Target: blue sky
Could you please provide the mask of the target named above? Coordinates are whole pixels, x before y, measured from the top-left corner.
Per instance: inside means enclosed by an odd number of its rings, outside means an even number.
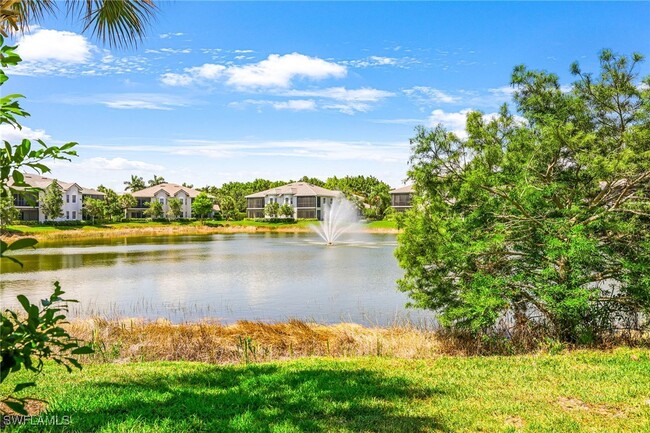
[[[597,53],[604,47],[625,55],[636,51],[650,57],[650,3],[485,3],[391,3],[244,3],[159,1],[160,12],[145,41],[136,50],[122,51],[103,47],[67,19],[49,19],[17,39],[25,61],[13,71],[3,91],[24,93],[28,98],[22,105],[33,115],[24,122],[23,136],[44,138],[52,144],[78,140],[80,157],[71,163],[52,163],[54,177],[92,187],[102,184],[121,190],[132,173],[148,179],[155,173],[174,183],[189,182],[197,186],[257,178],[284,179],[314,176],[374,175],[396,187],[406,178],[410,139],[415,126],[442,123],[452,130],[463,130],[465,110],[477,109],[490,114],[510,98],[509,77],[515,64],[559,73],[563,83],[570,84],[569,64],[577,60],[586,71],[597,71]],[[15,140],[18,134],[2,126],[3,139]],[[641,75],[650,75],[650,61],[640,68]]]

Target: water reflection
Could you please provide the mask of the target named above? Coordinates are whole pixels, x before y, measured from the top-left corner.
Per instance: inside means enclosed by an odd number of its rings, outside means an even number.
[[[392,254],[396,244],[394,235],[361,235],[327,248],[312,234],[267,234],[254,234],[151,237],[100,240],[96,241],[78,240],[61,243],[44,243],[37,249],[16,255],[26,267],[3,266],[0,284],[0,300],[3,305],[16,305],[15,296],[19,293],[42,298],[50,292],[53,280],[59,280],[69,296],[82,301],[71,310],[74,316],[100,315],[109,317],[134,316],[151,318],[164,317],[176,322],[209,318],[230,322],[240,319],[278,321],[291,318],[310,319],[326,323],[349,321],[366,324],[384,324],[409,316],[414,320],[430,317],[422,312],[405,310],[406,296],[395,289],[395,282],[402,274]]]

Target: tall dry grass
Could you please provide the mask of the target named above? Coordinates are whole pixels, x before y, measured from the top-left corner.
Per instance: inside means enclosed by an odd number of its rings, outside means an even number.
[[[149,322],[138,319],[118,320],[95,319],[75,322],[67,326],[71,335],[92,343],[97,353],[88,358],[99,362],[172,360],[197,361],[212,363],[258,362],[289,359],[307,356],[330,356],[337,357],[370,355],[409,358],[424,358],[451,352],[450,348],[441,343],[435,332],[409,327],[370,328],[355,324],[320,325],[294,320],[283,323],[269,323],[242,321],[229,325],[208,322],[177,324],[164,320]]]
[[[84,358],[84,362],[177,361],[196,361],[219,364],[230,363],[275,361],[310,356],[348,357],[353,356],[389,356],[403,358],[428,358],[444,355],[464,356],[475,355],[508,355],[539,352],[554,353],[583,347],[605,349],[617,346],[650,346],[650,334],[632,335],[622,334],[596,344],[584,346],[574,346],[560,343],[541,334],[507,338],[502,335],[477,336],[437,329],[423,329],[408,323],[386,327],[369,327],[348,323],[325,325],[293,320],[282,323],[270,323],[243,321],[228,325],[212,322],[174,324],[166,320],[148,321],[141,319],[108,320],[101,317],[87,320],[77,320],[66,326],[71,335],[92,344],[97,353]]]

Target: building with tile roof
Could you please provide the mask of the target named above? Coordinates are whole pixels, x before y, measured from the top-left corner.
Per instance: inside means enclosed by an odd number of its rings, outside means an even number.
[[[343,198],[343,192],[331,190],[304,182],[294,182],[275,188],[273,188],[246,196],[247,202],[247,209],[246,213],[248,218],[265,218],[264,209],[267,204],[275,202],[281,205],[286,204],[291,205],[294,210],[294,218],[299,219],[316,219],[321,220],[323,216],[322,210],[327,206],[332,204],[334,199],[339,198]]]
[[[153,186],[137,191],[131,193],[137,200],[136,206],[127,210],[127,216],[130,218],[141,218],[146,217],[145,211],[148,207],[148,203],[155,200],[161,202],[163,209],[165,215],[169,209],[168,203],[170,198],[176,198],[181,200],[181,213],[180,217],[189,219],[192,215],[192,210],[191,206],[193,199],[197,197],[200,192],[195,189],[172,183],[165,182],[158,185]]]
[[[19,219],[25,221],[37,221],[44,222],[46,218],[41,208],[42,204],[43,191],[55,181],[53,179],[30,173],[23,173],[24,177],[24,181],[29,187],[14,186],[12,179],[9,184],[12,188],[17,191],[14,195],[14,205],[19,212]],[[57,221],[82,220],[83,210],[82,205],[84,197],[90,197],[99,199],[103,199],[104,194],[96,190],[82,187],[76,183],[72,183],[56,180],[57,183],[62,191],[63,197],[63,204],[61,216],[50,220]],[[39,191],[30,191],[30,189],[38,189]]]

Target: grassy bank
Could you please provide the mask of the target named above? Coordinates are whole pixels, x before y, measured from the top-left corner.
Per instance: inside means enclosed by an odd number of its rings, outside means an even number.
[[[505,357],[441,357],[423,360],[410,360],[386,357],[339,358],[311,358],[287,362],[226,366],[187,362],[157,362],[87,365],[83,371],[70,374],[52,365],[47,365],[47,377],[30,393],[49,402],[47,417],[70,418],[69,426],[37,427],[29,425],[10,429],[15,431],[128,432],[504,432],[650,432],[650,361],[646,350],[618,349],[612,352],[577,351],[555,356],[549,354]],[[12,377],[1,389],[5,392],[17,379]]]
[[[261,222],[249,220],[241,221],[218,221],[205,224],[198,222],[136,222],[110,223],[98,225],[68,226],[55,226],[41,225],[37,226],[11,225],[7,227],[9,234],[0,237],[7,238],[26,236],[34,237],[40,240],[50,239],[120,237],[125,236],[185,235],[196,234],[276,232],[299,233],[311,231],[309,226],[315,224],[315,221],[299,221],[290,224]],[[362,224],[359,230],[370,233],[398,233],[396,223],[391,221],[380,221]]]

